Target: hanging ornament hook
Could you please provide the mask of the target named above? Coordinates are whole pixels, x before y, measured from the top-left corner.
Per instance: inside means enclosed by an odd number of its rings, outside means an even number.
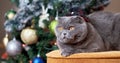
[[[58,20],[58,11],[57,9],[56,14],[55,20]]]

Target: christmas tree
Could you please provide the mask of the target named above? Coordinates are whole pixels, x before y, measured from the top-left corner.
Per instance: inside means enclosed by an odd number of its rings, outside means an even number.
[[[5,63],[46,63],[46,53],[47,53],[53,50],[57,49],[57,47],[55,44],[56,37],[55,36],[54,31],[55,27],[57,24],[57,20],[59,16],[66,16],[77,15],[84,16],[89,14],[95,11],[99,11],[104,9],[104,7],[108,5],[111,2],[108,0],[11,0],[12,3],[16,4],[17,10],[12,9],[5,13],[5,18],[6,20],[4,24],[6,32],[5,39],[4,37],[4,41],[6,48],[6,54],[9,56],[6,58],[2,58],[1,62],[4,60]]]

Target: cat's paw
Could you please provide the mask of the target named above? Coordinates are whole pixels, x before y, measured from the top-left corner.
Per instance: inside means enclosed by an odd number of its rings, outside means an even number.
[[[65,52],[67,53],[63,52],[60,54],[65,57],[72,55],[70,54],[72,53],[69,53]]]

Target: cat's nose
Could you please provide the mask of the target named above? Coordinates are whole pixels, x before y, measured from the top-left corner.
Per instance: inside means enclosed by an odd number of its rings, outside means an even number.
[[[66,33],[62,33],[65,35],[66,35]]]

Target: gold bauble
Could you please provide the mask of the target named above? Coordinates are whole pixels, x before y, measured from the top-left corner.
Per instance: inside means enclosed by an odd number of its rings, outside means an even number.
[[[38,38],[36,34],[36,30],[29,28],[25,28],[27,29],[23,29],[21,33],[21,38],[24,43],[28,45],[33,44],[37,42]]]

